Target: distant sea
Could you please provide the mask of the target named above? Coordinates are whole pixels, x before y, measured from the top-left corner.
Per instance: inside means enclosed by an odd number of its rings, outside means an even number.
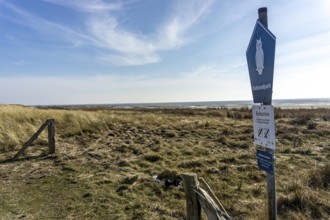
[[[75,108],[90,107],[100,107],[123,108],[159,108],[163,107],[168,108],[230,108],[251,107],[253,104],[252,100],[244,101],[212,101],[190,102],[175,102],[153,103],[138,103],[116,104],[95,104],[73,105],[58,105],[55,107]],[[330,108],[330,98],[321,98],[319,99],[275,99],[272,104],[273,106],[283,108]],[[56,106],[41,106],[44,107],[54,107]]]

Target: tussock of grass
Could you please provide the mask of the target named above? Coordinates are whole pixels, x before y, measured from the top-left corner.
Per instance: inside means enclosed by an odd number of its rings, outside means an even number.
[[[196,161],[186,161],[179,163],[178,167],[179,166],[181,168],[191,168],[202,167],[203,165],[204,164],[200,161],[194,160]]]
[[[154,182],[154,175],[160,180],[177,180],[182,172],[195,172],[206,180],[227,210],[236,219],[264,219],[266,207],[266,173],[257,169],[255,147],[252,143],[253,134],[251,108],[235,109],[119,109],[89,108],[68,110],[64,109],[42,109],[17,106],[0,106],[0,160],[3,161],[13,156],[17,151],[37,130],[46,119],[53,117],[56,121],[56,158],[45,160],[34,160],[0,164],[0,175],[2,182],[0,189],[0,217],[7,219],[27,218],[33,219],[183,219],[185,215],[185,196],[182,188],[171,187],[167,189],[161,185]],[[277,133],[276,166],[279,212],[281,219],[326,219],[330,216],[329,187],[329,167],[328,163],[330,148],[328,137],[330,133],[330,111],[326,109],[280,109],[275,109]],[[27,155],[36,155],[43,150],[47,150],[47,132],[44,132],[32,147],[28,148]]]
[[[158,174],[157,178],[160,180],[171,180],[180,179],[180,175],[177,170],[174,170],[166,169],[162,171]]]
[[[293,192],[286,196],[280,196],[277,201],[279,214],[285,217],[289,217],[287,215],[288,212],[292,216],[294,216],[292,211],[298,213],[299,218],[295,217],[298,219],[302,217],[306,219],[310,217],[314,219],[320,219],[324,218],[325,219],[328,215],[328,208],[326,203],[322,201],[316,193],[307,189],[297,189]]]
[[[163,158],[159,155],[155,154],[149,154],[144,156],[145,160],[149,161],[150,162],[155,162],[160,160]]]
[[[328,162],[328,163],[321,167],[317,169],[313,170],[313,171],[309,177],[309,186],[316,188],[319,188],[327,190],[330,186],[330,162]]]

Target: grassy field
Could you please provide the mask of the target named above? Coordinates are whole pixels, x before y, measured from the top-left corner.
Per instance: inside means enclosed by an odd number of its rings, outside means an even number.
[[[235,219],[266,219],[266,174],[258,169],[256,163],[256,148],[253,144],[253,131],[251,110],[246,108],[238,109],[92,109],[67,110],[63,109],[41,109],[19,106],[10,106],[2,105],[0,109],[0,219],[185,219],[185,196],[182,187],[165,187],[152,181],[155,175],[161,180],[177,178],[181,173],[194,172],[206,180],[230,215]],[[276,109],[275,113],[277,133],[276,168],[278,207],[279,219],[330,219],[330,213],[330,109]],[[42,157],[14,162],[8,162],[47,118],[54,118],[56,122],[56,157]],[[27,151],[25,157],[32,158],[47,152],[47,132],[44,132]]]

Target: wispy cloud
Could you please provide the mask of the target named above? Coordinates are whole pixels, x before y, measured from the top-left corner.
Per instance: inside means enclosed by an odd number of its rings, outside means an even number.
[[[11,35],[5,35],[5,37],[9,40],[13,41],[17,40],[17,38]]]
[[[73,9],[88,12],[95,13],[109,11],[118,10],[122,8],[123,4],[122,2],[112,3],[106,3],[100,0],[69,0],[71,1],[63,0],[44,0],[44,1],[55,4],[61,5],[65,7],[69,7]]]
[[[28,12],[14,5],[4,1],[0,1],[0,5],[1,3],[16,15],[9,18],[11,21],[20,25],[25,26],[41,33],[47,34],[51,36],[56,36],[75,45],[80,45],[84,42],[93,41],[93,39],[82,33],[75,31],[70,28],[60,24],[46,20],[42,18]]]
[[[115,51],[118,54],[112,55],[112,54],[104,56],[108,58],[104,60],[112,61],[119,65],[141,65],[151,63],[160,62],[160,56],[158,52],[176,49],[192,41],[184,36],[190,28],[200,19],[212,2],[211,0],[204,1],[196,0],[178,4],[174,6],[174,8],[169,17],[159,28],[155,27],[156,32],[152,37],[130,31],[121,27],[120,22],[110,13],[92,17],[88,19],[87,25],[89,33],[96,39],[99,47],[106,47]]]
[[[191,70],[183,73],[181,74],[184,78],[189,79],[205,79],[209,80],[210,79],[217,80],[222,77],[227,73],[229,72],[229,70],[224,68],[217,65],[212,64],[208,64],[206,65],[202,65],[198,66]]]
[[[117,65],[142,65],[161,61],[161,51],[165,51],[177,49],[193,41],[193,37],[187,37],[189,31],[206,13],[213,0],[193,0],[185,2],[175,2],[167,18],[160,24],[154,27],[154,33],[146,35],[142,33],[134,31],[124,27],[113,12],[123,10],[127,3],[118,2],[112,3],[107,3],[101,0],[74,0],[70,1],[60,0],[43,0],[49,3],[55,4],[81,12],[84,16],[83,24],[86,29],[82,31],[74,30],[70,27],[44,19],[28,12],[8,2],[0,1],[6,7],[18,16],[11,17],[11,21],[28,27],[36,31],[61,38],[63,40],[69,42],[78,47],[84,45],[95,46],[101,50],[103,54],[97,59]]]
[[[185,37],[185,35],[190,28],[199,21],[203,15],[207,12],[207,10],[213,1],[211,0],[197,0],[193,1],[188,1],[183,2],[178,0],[177,3],[173,8],[173,10],[167,21],[159,28],[158,33],[158,43],[159,43],[158,47],[165,50],[170,49],[176,48],[189,43],[191,39]]]
[[[132,55],[128,54],[118,55],[107,55],[99,57],[99,61],[103,61],[116,64],[116,65],[129,66],[134,66],[139,65],[152,63],[156,63],[160,61],[161,60],[159,56],[160,55],[149,53],[151,54],[138,55],[134,54]]]
[[[12,63],[12,65],[19,66],[26,64],[26,61],[22,59],[20,59]]]
[[[330,31],[326,31],[316,35],[306,36],[302,36],[301,38],[289,41],[279,46],[278,51],[279,56],[275,63],[280,64],[285,64],[287,65],[293,63],[301,63],[301,65],[305,65],[306,63],[311,62],[315,63],[318,61],[325,61],[329,59],[330,43],[328,39],[330,38]],[[328,62],[324,62],[329,66]]]

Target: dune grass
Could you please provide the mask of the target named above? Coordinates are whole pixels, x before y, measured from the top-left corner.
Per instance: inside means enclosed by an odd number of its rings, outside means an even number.
[[[56,158],[43,160],[39,159],[10,163],[0,162],[1,185],[0,190],[0,215],[5,219],[25,218],[32,219],[183,219],[185,215],[185,196],[182,188],[178,187],[167,188],[152,181],[156,175],[160,180],[175,179],[183,172],[195,172],[207,181],[230,215],[236,219],[264,219],[266,208],[266,174],[258,169],[256,163],[256,148],[253,144],[253,132],[251,110],[246,108],[238,109],[110,109],[103,108],[93,109],[42,109],[19,106],[0,106],[0,160],[4,161],[14,155],[47,118],[56,119]],[[279,215],[280,219],[326,219],[330,217],[329,184],[330,130],[329,109],[276,109],[277,146],[276,153],[276,171]],[[27,152],[26,156],[39,154],[47,151],[47,133],[45,132]]]

